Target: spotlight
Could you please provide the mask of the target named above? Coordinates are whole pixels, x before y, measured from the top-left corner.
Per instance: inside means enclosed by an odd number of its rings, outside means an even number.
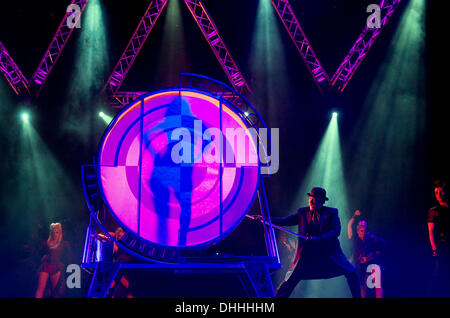
[[[337,112],[333,112],[332,115],[333,118],[335,118],[339,115],[338,114]]]
[[[98,114],[101,119],[107,124],[109,124],[112,120],[114,118],[106,114],[102,111],[101,110]]]
[[[23,122],[28,122],[30,117],[28,113],[26,112],[22,112],[20,116]]]

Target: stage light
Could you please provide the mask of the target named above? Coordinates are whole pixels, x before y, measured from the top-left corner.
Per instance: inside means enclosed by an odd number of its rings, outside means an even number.
[[[254,81],[253,92],[256,99],[255,104],[261,105],[264,111],[263,116],[272,127],[279,127],[284,124],[279,121],[279,104],[290,104],[288,88],[289,84],[287,83],[285,74],[288,73],[287,63],[285,58],[286,54],[283,43],[281,29],[278,18],[270,0],[260,0],[258,4],[251,47],[248,61]]]
[[[26,123],[28,123],[29,122],[30,116],[28,112],[22,112],[20,116],[22,121]]]
[[[76,84],[86,93],[93,89],[102,87],[103,75],[106,75],[109,68],[108,50],[106,40],[107,40],[105,23],[100,0],[90,0],[83,15],[80,39],[78,45],[78,56],[76,64],[76,69],[77,73],[75,79],[77,79]]]
[[[165,13],[161,18],[165,21],[158,21],[158,24],[163,22],[162,30],[163,30],[161,42],[158,45],[164,50],[158,50],[157,63],[156,69],[152,69],[151,72],[156,74],[156,78],[158,78],[158,85],[163,86],[169,86],[178,81],[178,74],[189,71],[189,52],[185,49],[189,44],[186,43],[186,37],[183,25],[182,10],[180,1],[169,1]]]
[[[100,118],[102,118],[103,121],[107,124],[109,124],[112,120],[114,118],[106,114],[102,111],[101,110],[98,114]]]
[[[306,174],[295,201],[289,210],[294,211],[301,206],[308,206],[308,198],[306,194],[313,187],[319,186],[324,188],[327,192],[329,199],[325,204],[327,206],[338,208],[340,219],[342,224],[346,224],[348,220],[349,208],[346,188],[347,188],[342,161],[342,155],[340,141],[337,112],[333,112],[329,124]],[[297,287],[293,294],[293,297],[350,297],[350,295],[345,278],[342,276],[326,280],[317,280],[305,281]],[[350,247],[347,240],[341,235],[341,245],[344,251],[349,250]]]
[[[40,135],[37,130],[30,121],[31,117],[29,111],[22,111],[19,116],[23,122],[18,138],[17,164],[17,169],[15,177],[18,181],[16,185],[12,186],[14,189],[14,200],[18,202],[22,210],[24,218],[42,218],[47,221],[53,220],[69,209],[68,204],[74,200],[82,200],[82,196],[78,193],[66,172]]]
[[[79,36],[76,49],[76,59],[70,75],[71,80],[67,94],[63,117],[66,119],[63,123],[63,128],[70,133],[76,135],[85,144],[90,144],[105,127],[95,118],[98,114],[93,104],[97,105],[102,102],[99,97],[105,79],[109,74],[110,68],[107,39],[108,39],[106,28],[105,17],[100,0],[90,0],[81,19],[81,27],[77,33],[79,32]]]
[[[424,60],[426,41],[426,0],[411,0],[405,8],[389,45],[386,50],[385,57],[378,69],[354,127],[350,143],[356,146],[351,148],[349,167],[354,167],[349,172],[349,178],[353,189],[370,189],[370,191],[361,191],[355,199],[359,207],[364,207],[371,220],[370,226],[375,230],[397,225],[399,214],[389,213],[379,213],[388,207],[392,211],[407,211],[416,209],[411,194],[423,191],[419,180],[426,180],[428,176],[423,168],[426,164],[423,154],[428,152],[423,141],[426,134],[427,110],[426,85],[425,77],[426,67]]]

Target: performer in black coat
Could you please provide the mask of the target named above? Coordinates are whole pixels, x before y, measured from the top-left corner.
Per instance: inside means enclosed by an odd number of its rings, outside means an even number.
[[[337,209],[323,206],[327,199],[325,189],[316,187],[306,194],[309,196],[309,207],[300,208],[297,213],[284,218],[273,218],[271,223],[282,226],[291,226],[298,225],[299,234],[305,237],[299,239],[296,256],[290,268],[294,268],[292,273],[278,288],[276,296],[282,298],[288,298],[300,280],[315,279],[325,279],[345,275],[353,297],[357,299],[361,297],[359,284],[355,268],[347,259],[343,253],[338,239],[341,229],[340,221]]]

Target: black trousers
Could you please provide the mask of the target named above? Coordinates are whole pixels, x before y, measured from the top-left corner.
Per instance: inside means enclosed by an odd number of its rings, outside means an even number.
[[[276,295],[277,298],[288,298],[301,280],[302,276],[302,272],[301,267],[297,265],[289,278],[281,284],[277,290]],[[356,270],[350,271],[343,269],[343,274],[345,277],[353,298],[361,298],[361,294],[360,285]]]
[[[449,255],[444,254],[433,258],[433,264],[432,275],[429,282],[428,289],[427,297],[436,298],[450,298],[450,259]]]

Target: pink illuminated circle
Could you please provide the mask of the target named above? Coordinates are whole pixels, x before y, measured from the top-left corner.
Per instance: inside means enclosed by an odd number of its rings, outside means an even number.
[[[225,237],[239,224],[253,201],[259,181],[259,164],[256,141],[239,116],[229,107],[215,98],[198,91],[186,90],[169,90],[153,94],[136,101],[125,109],[110,125],[102,141],[99,153],[99,165],[100,183],[103,197],[117,221],[129,231],[150,242],[168,247],[199,247],[213,244]],[[221,150],[218,135],[222,131],[223,146]],[[176,161],[181,157],[189,160],[181,162]],[[244,143],[234,140],[244,137]],[[187,134],[180,137],[179,131]],[[230,136],[230,131],[237,134]],[[230,155],[235,160],[229,160]]]

